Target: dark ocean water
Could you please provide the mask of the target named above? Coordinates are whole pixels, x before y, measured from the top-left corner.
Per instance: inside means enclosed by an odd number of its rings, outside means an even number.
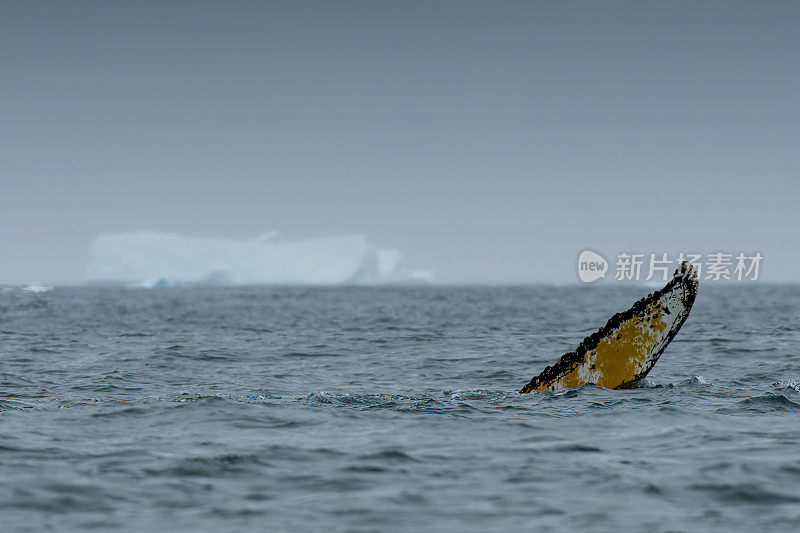
[[[176,288],[150,291],[109,288],[57,288],[49,293],[0,292],[0,530],[263,531],[567,531],[793,531],[800,527],[800,287],[750,283],[719,286],[702,282],[693,313],[641,388],[617,391],[588,386],[562,393],[516,394],[529,379],[650,289],[635,286],[509,287]]]

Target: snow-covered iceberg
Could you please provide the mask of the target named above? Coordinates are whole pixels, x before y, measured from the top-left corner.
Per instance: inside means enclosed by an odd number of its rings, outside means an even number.
[[[242,241],[188,237],[175,234],[147,232],[99,235],[95,240],[91,248],[87,279],[91,281],[106,281],[136,283],[145,286],[144,280],[162,280],[173,283],[254,284],[321,284],[431,281],[432,273],[423,270],[407,271],[400,267],[401,255],[398,251],[376,249],[368,245],[365,235],[360,234],[294,241],[282,241],[274,231],[252,240]]]

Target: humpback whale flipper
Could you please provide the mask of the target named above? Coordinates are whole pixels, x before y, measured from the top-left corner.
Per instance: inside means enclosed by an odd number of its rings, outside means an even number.
[[[575,350],[562,356],[555,365],[546,367],[542,373],[532,379],[520,392],[527,393],[536,390],[560,390],[574,388],[586,383],[591,383],[608,388],[624,388],[647,375],[688,316],[696,296],[698,288],[698,277],[695,267],[685,260],[677,269],[672,280],[663,288],[638,301],[628,310],[615,315],[598,331],[583,340]]]

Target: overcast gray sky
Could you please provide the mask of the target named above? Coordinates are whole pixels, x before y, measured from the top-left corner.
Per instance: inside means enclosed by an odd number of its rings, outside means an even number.
[[[288,239],[366,231],[374,245],[401,249],[409,266],[433,268],[443,282],[574,281],[576,255],[587,246],[611,256],[620,250],[762,252],[762,279],[800,281],[798,241],[800,177],[800,2],[710,1],[606,2],[386,2],[0,1],[0,282],[74,282],[83,279],[91,241],[98,233],[146,230],[246,239],[276,228]]]

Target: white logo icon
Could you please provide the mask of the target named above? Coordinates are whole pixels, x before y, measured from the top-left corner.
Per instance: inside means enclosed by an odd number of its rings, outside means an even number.
[[[589,250],[585,250],[580,253],[578,260],[578,275],[582,282],[592,282],[603,277],[608,269],[608,262],[601,255]]]

